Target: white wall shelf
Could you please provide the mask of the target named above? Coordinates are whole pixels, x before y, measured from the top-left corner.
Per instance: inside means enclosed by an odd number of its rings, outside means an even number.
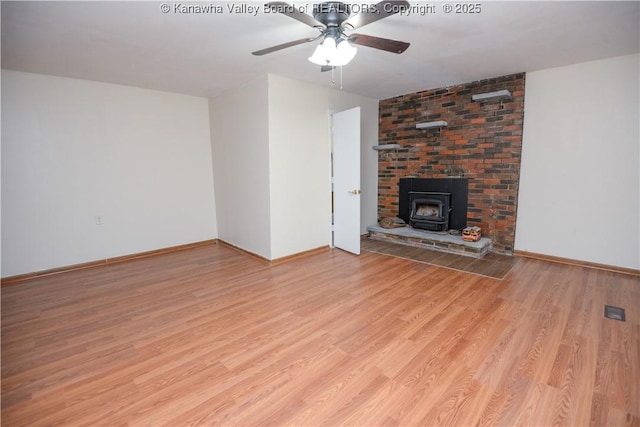
[[[493,92],[490,92],[472,95],[472,100],[475,101],[479,101],[491,99],[506,98],[511,97],[511,93],[510,91],[505,89],[506,90],[501,90]]]
[[[427,122],[421,123],[416,124],[416,128],[419,129],[439,128],[448,126],[448,122],[446,121],[435,121],[431,122]]]
[[[385,144],[383,145],[377,145],[372,147],[374,151],[375,150],[377,151],[390,150],[402,148],[400,144]]]

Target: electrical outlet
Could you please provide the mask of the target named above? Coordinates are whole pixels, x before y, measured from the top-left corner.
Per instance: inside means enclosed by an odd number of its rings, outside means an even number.
[[[102,216],[95,216],[95,224],[98,225],[103,225],[104,223],[104,221]]]

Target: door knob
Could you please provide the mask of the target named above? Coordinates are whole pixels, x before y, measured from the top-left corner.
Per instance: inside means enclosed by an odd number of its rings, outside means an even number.
[[[350,194],[355,195],[361,194],[361,190],[357,189],[353,190],[347,192]]]

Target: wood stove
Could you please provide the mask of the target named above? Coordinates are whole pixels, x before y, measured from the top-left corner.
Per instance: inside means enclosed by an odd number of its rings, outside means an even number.
[[[467,225],[468,178],[401,178],[399,184],[399,212],[398,216],[413,227],[433,231],[463,230]]]
[[[432,231],[444,231],[448,230],[449,224],[450,205],[451,193],[429,192],[409,192],[409,198],[411,207],[409,223],[412,227],[424,229]]]

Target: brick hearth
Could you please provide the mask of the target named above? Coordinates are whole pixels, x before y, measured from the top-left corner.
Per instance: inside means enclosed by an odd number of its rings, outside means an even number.
[[[483,237],[477,242],[464,241],[460,235],[451,235],[446,233],[434,232],[419,230],[409,227],[403,227],[391,229],[386,229],[379,226],[371,226],[367,228],[371,239],[406,245],[477,258],[481,258],[492,250],[491,240]]]

